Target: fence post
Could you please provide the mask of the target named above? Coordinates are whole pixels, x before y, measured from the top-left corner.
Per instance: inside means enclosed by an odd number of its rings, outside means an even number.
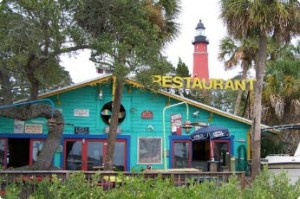
[[[231,172],[235,173],[235,157],[231,157],[230,161],[231,171]]]
[[[244,172],[242,172],[241,175],[241,189],[244,189],[246,186],[246,177]]]

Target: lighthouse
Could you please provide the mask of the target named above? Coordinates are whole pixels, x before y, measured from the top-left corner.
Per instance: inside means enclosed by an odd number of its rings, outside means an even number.
[[[194,45],[193,62],[193,77],[199,77],[197,78],[208,80],[209,78],[208,59],[207,45],[209,44],[208,40],[207,40],[205,32],[205,28],[201,20],[200,19],[195,29],[196,30],[194,39],[192,43]]]

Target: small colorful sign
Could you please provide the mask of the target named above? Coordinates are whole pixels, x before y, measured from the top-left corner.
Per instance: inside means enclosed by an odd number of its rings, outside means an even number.
[[[74,133],[77,134],[89,134],[89,127],[74,127]]]
[[[181,114],[172,114],[171,117],[171,131],[173,135],[181,135],[182,133],[181,129],[182,123],[182,118]]]
[[[144,111],[141,113],[141,118],[144,119],[153,119],[153,112],[148,110]]]
[[[74,109],[74,116],[81,117],[89,117],[89,109]]]
[[[14,133],[24,133],[25,126],[25,122],[24,121],[16,120],[15,118],[14,123]]]
[[[25,124],[25,133],[41,134],[43,133],[43,125],[39,124]]]

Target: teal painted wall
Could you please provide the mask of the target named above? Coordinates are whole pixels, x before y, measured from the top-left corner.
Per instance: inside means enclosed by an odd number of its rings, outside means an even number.
[[[126,111],[126,118],[119,126],[121,129],[121,135],[126,135],[130,136],[130,158],[129,163],[130,169],[136,169],[145,168],[147,164],[138,164],[138,137],[162,137],[164,131],[163,126],[163,110],[166,106],[179,103],[180,101],[143,89],[137,88],[131,85],[126,84],[123,89],[122,104]],[[66,92],[62,94],[56,95],[50,98],[54,103],[56,108],[62,112],[66,125],[64,129],[64,135],[70,135],[74,134],[74,127],[89,127],[89,135],[93,136],[98,135],[105,135],[104,128],[109,126],[102,121],[100,116],[100,112],[104,104],[109,103],[112,99],[112,87],[110,82],[99,85],[88,86]],[[171,136],[171,124],[170,119],[172,114],[182,114],[182,123],[187,119],[193,122],[201,121],[202,122],[207,122],[211,125],[221,126],[229,129],[231,135],[234,136],[232,155],[237,156],[239,146],[244,145],[247,147],[247,132],[251,129],[249,125],[215,114],[212,114],[205,110],[189,105],[189,111],[188,118],[186,118],[186,105],[182,104],[165,110],[165,118],[166,146],[169,146],[169,136]],[[13,120],[4,118],[0,118],[0,133],[13,133]],[[74,109],[82,109],[90,111],[88,117],[82,117],[74,116]],[[143,119],[141,115],[143,111],[152,111],[153,115],[153,119]],[[58,152],[55,157],[55,165],[61,165],[62,153]],[[163,161],[158,164],[151,164],[155,168],[163,168]],[[98,99],[98,93],[100,89],[104,92],[102,99]],[[194,117],[192,113],[199,110],[199,115]],[[47,128],[44,123],[44,134],[47,134]],[[33,121],[45,121],[41,118],[37,118]],[[182,136],[186,138],[189,136],[183,132]],[[154,130],[147,128],[150,124]],[[28,123],[33,122],[28,120]]]
[[[126,130],[124,133],[128,133],[132,136],[131,159],[131,167],[141,167],[145,168],[145,165],[141,165],[137,164],[137,153],[138,137],[161,137],[163,133],[163,109],[168,105],[176,104],[180,102],[165,96],[139,89],[135,89],[130,93],[124,93],[122,102],[128,110],[132,110],[128,114],[127,122],[125,126]],[[195,122],[199,121],[203,122],[207,122],[211,125],[221,126],[229,129],[232,136],[234,136],[232,155],[237,156],[240,145],[245,145],[247,148],[247,133],[250,127],[247,125],[234,120],[229,119],[225,117],[213,114],[212,119],[210,112],[204,110],[194,106],[189,105],[188,121]],[[165,110],[165,115],[166,133],[167,137],[166,142],[169,147],[169,136],[171,136],[171,124],[170,119],[172,114],[181,114],[183,123],[186,119],[186,104],[182,104]],[[153,112],[153,119],[141,119],[141,113],[146,110],[149,110]],[[157,165],[151,165],[155,168],[163,168],[162,163]],[[147,130],[148,125],[152,125],[154,128],[153,132],[148,129]],[[194,111],[199,111],[199,115],[197,117],[193,116]],[[183,132],[182,132],[182,136],[189,136]],[[169,166],[169,159],[168,162],[168,168]]]

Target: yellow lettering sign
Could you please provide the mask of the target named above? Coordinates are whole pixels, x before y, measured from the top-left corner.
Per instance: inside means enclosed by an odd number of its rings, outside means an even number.
[[[227,89],[236,90],[236,88],[235,88],[232,80],[228,80],[225,82],[225,86],[224,89],[227,90]]]
[[[247,89],[252,90],[254,89],[254,85],[255,79],[237,80],[231,80],[215,79],[211,79],[207,82],[205,79],[201,80],[200,78],[172,76],[153,75],[152,78],[152,82],[157,84],[161,87],[166,88],[171,88],[202,89],[217,89],[238,90],[245,90]]]
[[[198,77],[197,79],[194,79],[192,87],[192,89],[196,89],[197,88],[202,89],[203,88],[202,85],[201,81]]]

